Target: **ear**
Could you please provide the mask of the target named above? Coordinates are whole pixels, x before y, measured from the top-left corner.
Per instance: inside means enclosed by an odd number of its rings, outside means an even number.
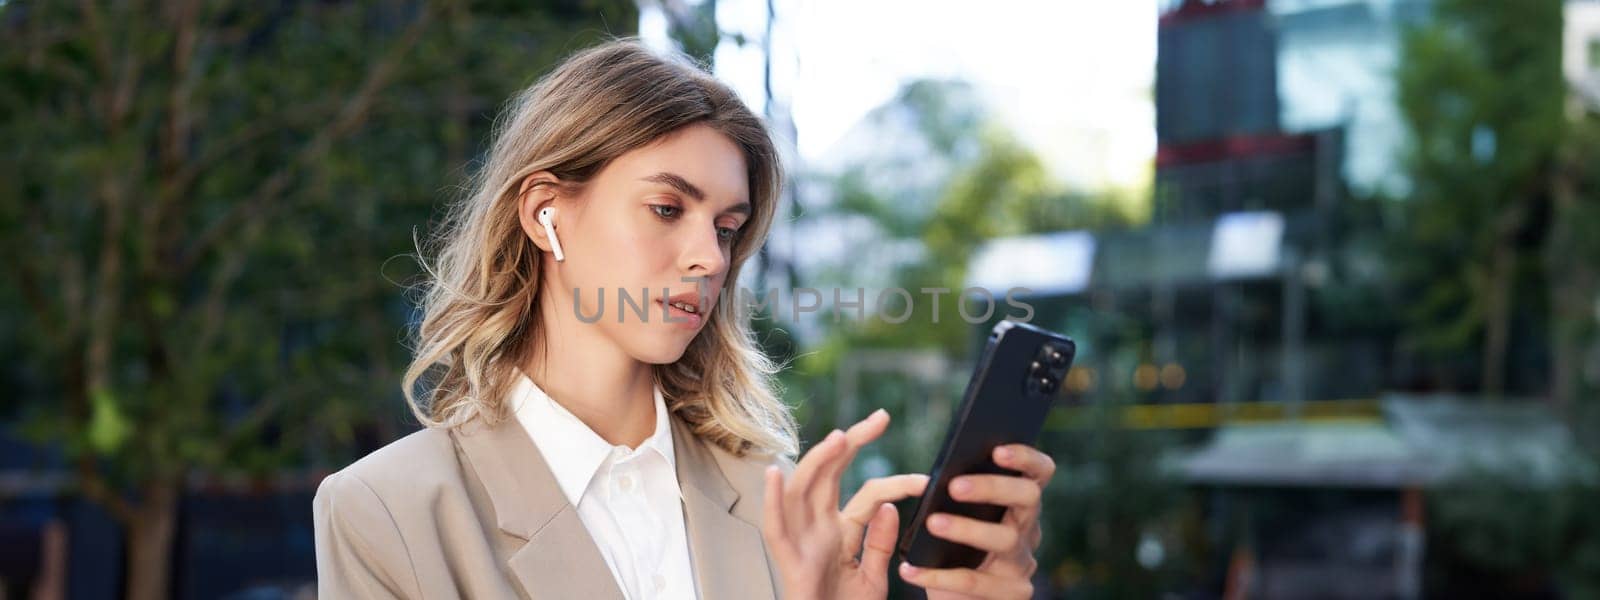
[[[548,171],[538,171],[525,177],[519,185],[519,189],[516,199],[520,225],[523,231],[536,246],[546,253],[552,252],[552,246],[542,224],[537,217],[538,210],[556,203],[561,181]],[[561,218],[558,210],[557,219]]]

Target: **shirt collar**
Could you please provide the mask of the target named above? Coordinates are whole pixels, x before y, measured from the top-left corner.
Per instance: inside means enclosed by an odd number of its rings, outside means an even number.
[[[574,507],[578,505],[595,473],[607,462],[614,448],[626,448],[621,445],[613,446],[551,397],[519,370],[512,394],[514,415],[540,449],[565,496]],[[641,443],[639,447],[653,450],[666,460],[674,487],[678,487],[673,437],[661,388],[658,383],[652,388],[656,419],[653,433]],[[681,499],[681,486],[678,490]]]

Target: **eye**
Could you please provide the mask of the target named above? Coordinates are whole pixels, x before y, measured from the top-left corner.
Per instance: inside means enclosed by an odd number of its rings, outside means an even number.
[[[737,229],[726,227],[719,227],[717,229],[720,240],[724,242],[731,242],[737,239],[739,232]]]
[[[677,206],[660,204],[654,204],[649,207],[655,212],[658,217],[669,220],[674,219],[681,213],[681,209]]]

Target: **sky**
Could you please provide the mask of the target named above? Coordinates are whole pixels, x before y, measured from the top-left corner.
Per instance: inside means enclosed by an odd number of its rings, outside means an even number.
[[[1062,183],[1085,189],[1141,185],[1148,179],[1155,146],[1153,95],[1157,16],[1157,0],[1073,0],[1024,2],[1016,0],[895,2],[864,0],[774,0],[773,97],[790,105],[796,129],[794,142],[802,163],[819,161],[865,113],[891,99],[901,84],[919,77],[958,78],[973,83],[1002,122],[1036,151]],[[715,57],[717,76],[732,85],[757,111],[764,106],[761,51],[755,44],[743,49],[726,39]],[[741,31],[757,38],[765,34],[766,0],[717,0],[718,22],[725,31]],[[665,20],[647,6],[641,18],[641,34],[647,41],[664,39]]]

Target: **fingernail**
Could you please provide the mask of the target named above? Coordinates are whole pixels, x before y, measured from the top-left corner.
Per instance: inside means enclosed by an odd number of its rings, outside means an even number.
[[[874,412],[872,416],[887,415],[887,411],[883,408],[879,408]]]
[[[902,577],[909,578],[914,578],[920,574],[920,569],[917,568],[908,563],[901,563],[900,570]]]
[[[842,431],[836,428],[835,427],[825,439],[824,441],[831,441],[843,435]]]
[[[1001,460],[1008,460],[1012,458],[1012,452],[1010,448],[1006,447],[999,447],[996,452],[997,457]]]
[[[928,523],[929,527],[935,530],[944,530],[949,523],[948,518],[942,515],[933,515],[928,518]]]

